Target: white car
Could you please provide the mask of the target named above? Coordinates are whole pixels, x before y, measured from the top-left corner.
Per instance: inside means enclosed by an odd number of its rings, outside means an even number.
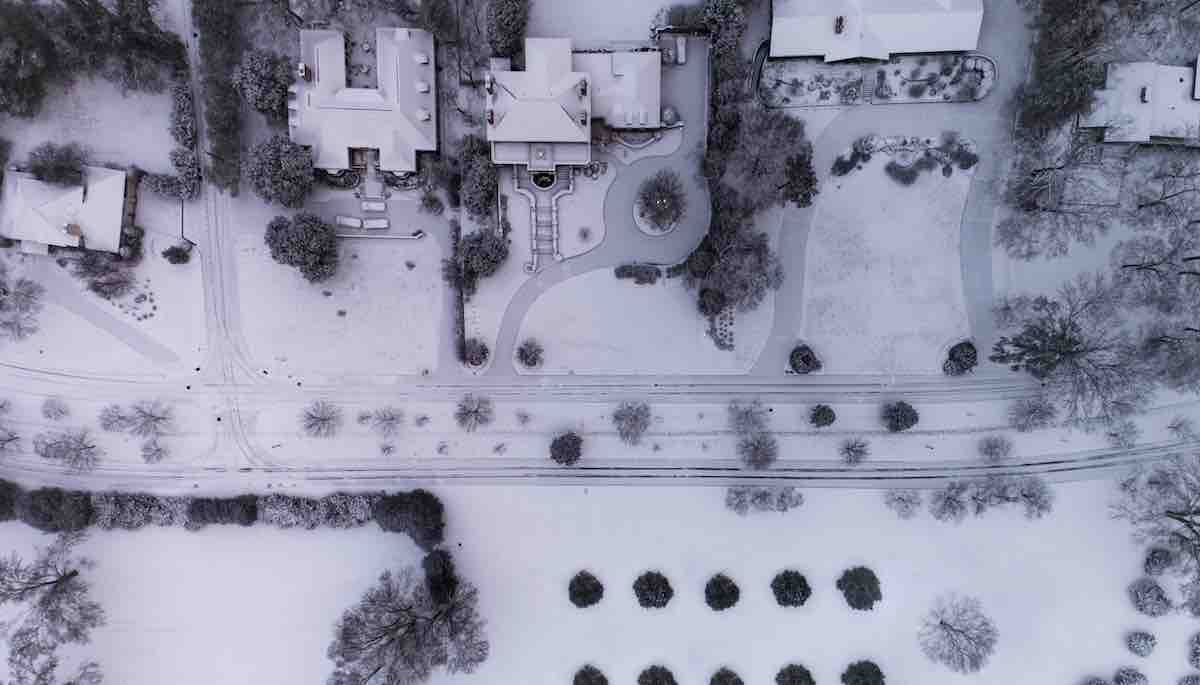
[[[359,229],[363,228],[363,222],[360,218],[338,215],[335,220],[336,224],[339,226]]]
[[[384,217],[385,218],[371,218],[363,220],[362,224],[365,229],[381,230],[389,228],[390,223],[388,218]]]
[[[363,212],[375,212],[379,213],[386,212],[386,203],[381,201],[367,201],[365,200],[361,202],[361,208]]]

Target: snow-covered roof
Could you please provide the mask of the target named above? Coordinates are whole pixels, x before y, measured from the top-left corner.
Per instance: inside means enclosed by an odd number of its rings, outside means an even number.
[[[588,74],[591,79],[592,118],[604,119],[610,127],[619,129],[636,128],[661,128],[661,94],[662,62],[660,50],[641,49],[633,51],[576,52],[572,58],[574,71]]]
[[[891,54],[964,51],[976,49],[982,24],[983,0],[773,0],[773,14],[769,56],[777,57],[821,56],[828,62],[857,58],[888,59]],[[843,25],[840,34],[836,29],[840,17]]]
[[[3,194],[0,198],[0,236],[29,243],[67,247],[80,247],[81,243],[89,249],[114,252],[119,250],[126,186],[126,172],[86,165],[84,186],[66,187],[45,183],[24,172],[7,171],[4,176]],[[76,236],[68,231],[68,226],[77,226],[80,235]]]
[[[1200,143],[1200,100],[1195,100],[1196,72],[1194,67],[1168,66],[1150,62],[1111,63],[1106,67],[1106,88],[1096,91],[1096,100],[1092,110],[1080,119],[1080,127],[1104,128],[1104,141],[1109,142],[1149,142],[1155,138],[1178,139]]]
[[[301,60],[311,73],[311,81],[297,80],[295,98],[289,105],[289,132],[294,142],[311,147],[316,168],[338,170],[350,168],[349,149],[354,148],[379,149],[379,169],[398,172],[415,172],[417,152],[437,150],[437,99],[435,91],[434,47],[432,35],[423,30],[404,28],[377,28],[375,45],[377,88],[349,88],[346,81],[345,37],[342,32],[329,30],[301,30]]]
[[[582,93],[581,84],[587,84],[588,74],[572,70],[571,39],[528,38],[525,43],[525,71],[492,71],[495,84],[487,102],[491,118],[487,127],[487,140],[495,142],[585,143],[590,141],[591,99]]]

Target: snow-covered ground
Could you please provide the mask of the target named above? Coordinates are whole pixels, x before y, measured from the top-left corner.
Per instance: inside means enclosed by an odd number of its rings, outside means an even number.
[[[670,667],[679,683],[704,683],[721,666],[733,667],[747,683],[769,683],[787,662],[805,663],[819,683],[836,683],[847,663],[867,657],[879,663],[890,683],[1071,683],[1090,673],[1109,676],[1118,665],[1136,665],[1155,683],[1173,683],[1186,672],[1186,641],[1196,627],[1185,615],[1149,620],[1135,613],[1125,594],[1126,585],[1140,575],[1140,553],[1126,525],[1107,516],[1114,485],[1104,481],[1059,485],[1054,514],[1038,523],[1025,520],[1017,510],[997,511],[957,526],[935,522],[926,514],[904,523],[885,510],[878,491],[805,491],[806,505],[788,514],[737,516],[723,508],[720,488],[469,488],[440,490],[448,511],[447,543],[465,576],[479,586],[492,656],[474,675],[435,675],[431,683],[568,683],[579,666],[593,662],[615,683],[633,683],[641,669],[656,662]],[[368,528],[346,532],[222,528],[94,533],[84,550],[98,562],[91,576],[110,620],[82,653],[100,659],[110,680],[130,685],[321,682],[331,667],[324,655],[335,619],[386,569],[417,562],[420,554],[406,538]],[[977,596],[1000,630],[997,651],[981,674],[967,679],[929,662],[916,645],[917,624],[936,596],[949,590]],[[881,579],[883,600],[873,612],[850,611],[833,584],[842,570],[857,563],[871,566]],[[814,591],[805,607],[784,610],[775,604],[768,585],[774,574],[787,567],[804,573]],[[646,569],[660,569],[676,590],[665,610],[640,610],[629,586]],[[605,585],[605,599],[592,609],[578,610],[567,601],[566,582],[580,569],[590,569]],[[719,614],[704,606],[703,584],[716,572],[725,572],[742,587],[739,605]],[[1124,632],[1136,628],[1154,631],[1159,647],[1149,659],[1137,659],[1123,648]],[[15,523],[0,525],[6,548],[27,550],[40,536]]]
[[[957,171],[948,179],[936,171],[924,173],[912,186],[904,187],[884,174],[883,168],[890,157],[881,153],[859,170],[825,184],[818,199],[808,243],[805,273],[805,309],[798,335],[814,347],[829,372],[939,372],[946,348],[970,335],[963,293],[960,253],[960,224],[970,182],[970,172]]]
[[[774,311],[771,294],[758,309],[736,315],[735,350],[720,351],[706,332],[709,323],[696,311],[695,293],[686,289],[680,279],[660,279],[655,285],[635,285],[632,280],[615,278],[612,269],[598,269],[561,282],[540,297],[528,311],[517,340],[535,339],[545,347],[545,365],[532,373],[629,374],[745,373],[755,363],[770,332]],[[517,365],[521,373],[531,372]]]
[[[440,275],[443,236],[428,235],[422,240],[341,240],[339,270],[332,280],[314,284],[306,282],[297,270],[273,262],[262,235],[272,215],[278,213],[249,194],[235,201],[238,226],[237,249],[237,280],[243,330],[254,362],[275,376],[383,378],[406,374],[419,374],[436,366],[440,336],[448,329],[442,319],[442,298],[448,295]],[[395,225],[392,232],[409,233],[412,227]]]
[[[615,40],[649,40],[651,25],[663,4],[645,1],[612,3],[589,0],[549,0],[542,2],[531,2],[527,35],[534,37],[570,37],[578,44],[605,42]]]
[[[558,204],[558,229],[560,253],[566,258],[579,256],[599,246],[606,236],[606,227],[604,219],[604,207],[608,191],[616,177],[618,170],[616,165],[610,164],[604,174],[594,180],[581,174],[574,177],[574,188],[572,193],[561,198]],[[521,197],[517,197],[518,205],[528,218],[528,201]],[[528,219],[524,222],[528,227]]]
[[[22,162],[33,148],[45,142],[60,144],[75,142],[85,146],[93,162],[123,165],[135,165],[147,171],[168,172],[171,168],[168,154],[175,146],[168,130],[171,100],[168,92],[157,94],[138,92],[121,93],[117,86],[104,79],[83,78],[68,86],[52,86],[39,114],[34,120],[6,117],[0,120],[0,135],[13,143],[12,162]]]

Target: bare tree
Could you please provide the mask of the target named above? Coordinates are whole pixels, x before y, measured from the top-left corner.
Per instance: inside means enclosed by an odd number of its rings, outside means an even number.
[[[323,400],[316,400],[301,413],[301,425],[303,430],[308,436],[318,438],[327,438],[335,436],[341,427],[343,415],[341,407]]]
[[[469,394],[459,401],[454,417],[458,425],[466,431],[471,432],[482,426],[490,424],[494,417],[493,405],[490,399]]]
[[[109,432],[122,432],[129,427],[129,418],[120,405],[114,404],[104,406],[99,415],[99,424],[102,430]]]
[[[923,651],[931,660],[944,664],[952,670],[964,674],[977,672],[985,665],[997,642],[998,632],[994,624],[984,613],[980,601],[975,598],[951,594],[937,598],[934,606],[924,619],[918,636]]]
[[[89,586],[80,573],[93,567],[89,559],[75,555],[75,548],[86,538],[82,532],[60,534],[49,546],[39,550],[33,560],[28,562],[15,554],[0,560],[0,605],[16,605],[23,609],[21,618],[8,626],[9,674],[15,685],[51,685],[59,662],[56,652],[59,646],[66,643],[86,644],[90,639],[91,630],[104,624],[104,613],[100,605],[88,597]],[[99,669],[90,663],[83,666],[75,683],[98,683]]]
[[[10,452],[16,452],[20,445],[20,435],[10,428],[0,424],[0,455]]]
[[[1024,296],[1002,300],[996,311],[998,326],[1018,331],[1000,337],[993,346],[992,361],[1009,365],[1013,371],[1025,371],[1045,384],[1049,393],[1065,407],[1068,419],[1086,426],[1093,421],[1109,422],[1140,410],[1149,399],[1152,383],[1137,355],[1136,348],[1123,328],[1124,319],[1113,290],[1101,274],[1081,276],[1062,286],[1055,299]]]
[[[368,422],[372,430],[381,436],[386,438],[391,437],[397,434],[403,422],[404,413],[400,409],[390,406],[386,406],[375,410],[371,413]]]
[[[1120,242],[1113,249],[1110,259],[1113,275],[1113,285],[1124,300],[1132,305],[1146,307],[1159,314],[1170,316],[1188,316],[1196,311],[1195,303],[1200,295],[1200,230],[1194,222],[1168,231],[1139,235]]]
[[[428,680],[435,668],[443,668],[450,673],[471,673],[488,657],[489,645],[484,635],[484,622],[477,610],[477,589],[461,578],[445,603],[436,603],[424,582],[418,580],[412,568],[405,568],[395,575],[385,571],[377,585],[370,588],[358,604],[346,611],[336,625],[334,639],[327,654],[335,663],[334,671],[327,681],[328,685],[414,685]]]
[[[731,402],[728,408],[728,416],[730,428],[733,432],[741,436],[747,436],[767,430],[768,412],[759,400],[755,400],[749,403],[743,403],[736,401]]]
[[[737,449],[739,456],[746,467],[757,470],[767,468],[777,460],[779,451],[778,443],[773,435],[759,432],[744,437],[739,441]]]
[[[33,445],[35,453],[43,458],[61,462],[71,470],[81,472],[92,471],[97,465],[99,460],[103,455],[103,451],[95,442],[87,429],[68,429],[39,434],[34,437]]]
[[[173,429],[174,412],[172,408],[160,401],[154,401],[139,401],[132,405],[128,418],[129,431],[138,437],[149,438],[155,438]]]
[[[885,505],[901,519],[906,520],[914,518],[919,512],[922,502],[921,492],[917,490],[893,489],[884,492]]]
[[[1165,548],[1174,551],[1180,563],[1177,567],[1182,574],[1192,577],[1200,577],[1200,457],[1179,455],[1141,468],[1120,482],[1120,497],[1111,509],[1113,516],[1129,521],[1133,526],[1135,539],[1140,542]]]
[[[169,455],[169,451],[167,447],[159,442],[157,438],[152,438],[142,444],[141,449],[142,458],[147,463],[157,463],[163,460]]]
[[[651,413],[649,405],[644,402],[622,402],[613,413],[612,420],[621,440],[630,445],[636,445],[640,442],[643,435],[649,427],[651,419]]]

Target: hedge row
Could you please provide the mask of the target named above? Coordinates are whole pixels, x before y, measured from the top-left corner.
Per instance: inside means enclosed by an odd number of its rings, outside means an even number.
[[[44,532],[76,531],[89,527],[135,530],[148,525],[185,527],[189,530],[197,530],[211,524],[249,526],[258,523],[284,528],[299,527],[310,529],[321,527],[346,528],[361,526],[373,519],[384,531],[406,533],[424,550],[430,550],[443,541],[445,521],[443,505],[435,495],[422,489],[391,494],[379,493],[355,494],[337,493],[320,498],[308,498],[277,494],[263,496],[245,495],[224,498],[159,496],[141,493],[104,492],[92,493],[51,487],[27,490],[14,483],[0,480],[0,521],[18,520]]]

